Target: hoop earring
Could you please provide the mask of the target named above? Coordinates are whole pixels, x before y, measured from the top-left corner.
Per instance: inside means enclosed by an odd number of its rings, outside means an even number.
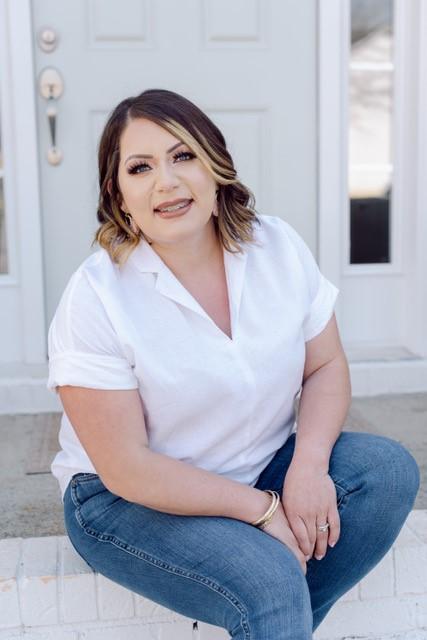
[[[140,234],[140,229],[136,227],[136,226],[130,214],[128,213],[124,213],[124,217],[127,224],[129,226],[133,233],[134,233],[139,236]]]
[[[215,193],[216,194],[214,206],[212,213],[215,217],[218,217],[218,188]]]

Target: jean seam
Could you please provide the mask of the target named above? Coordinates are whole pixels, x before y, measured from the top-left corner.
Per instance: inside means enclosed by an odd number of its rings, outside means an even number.
[[[103,534],[89,527],[85,522],[80,513],[80,504],[76,505],[75,517],[79,525],[85,534],[96,539],[101,542],[105,542],[110,543],[127,552],[165,571],[176,574],[203,584],[215,591],[224,597],[240,612],[241,618],[241,625],[245,635],[245,639],[250,640],[251,636],[248,619],[247,610],[233,594],[216,583],[207,577],[197,573],[189,572],[183,568],[170,565],[159,559],[149,555],[141,550],[126,543],[115,536],[110,534]],[[74,497],[72,502],[76,504]]]
[[[80,504],[77,497],[75,488],[75,484],[73,480],[72,479],[70,489],[70,493],[72,501],[76,508],[77,509],[79,509],[81,505]]]
[[[83,483],[87,481],[96,480],[100,479],[99,475],[94,473],[89,473],[85,475],[84,476],[80,475],[77,477],[73,477],[71,481],[75,484],[79,483]]]
[[[335,483],[338,488],[341,489],[342,493],[341,497],[338,501],[336,506],[340,506],[342,503],[344,499],[348,494],[349,492],[339,485]]]
[[[348,494],[352,490],[346,486],[345,482],[344,482],[340,479],[336,480],[334,476],[330,473],[329,474],[330,476],[336,486],[343,491],[344,494]]]
[[[341,506],[341,510],[346,506],[348,499],[350,495],[351,494],[347,493],[345,494],[344,494],[339,502],[338,504],[337,502],[337,508],[340,508]]]
[[[80,502],[78,496],[77,491],[78,487],[73,485],[72,490],[73,503],[76,507],[75,515],[76,519],[81,527],[85,529],[87,525],[85,520],[81,513],[81,509],[84,503]],[[96,515],[103,516],[110,509],[111,505],[110,505],[101,512]],[[116,495],[115,503],[119,502],[127,502],[122,498]],[[130,503],[127,503],[127,507],[131,506]],[[117,516],[121,518],[121,515]]]

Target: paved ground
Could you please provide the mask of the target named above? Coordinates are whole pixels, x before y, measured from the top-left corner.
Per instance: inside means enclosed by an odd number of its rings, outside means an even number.
[[[54,423],[59,426],[60,414],[0,416],[0,510],[2,517],[0,524],[0,538],[64,535],[62,504],[56,479],[49,473],[42,473],[27,475],[29,455],[36,430],[43,429],[45,425]],[[395,439],[407,447],[419,464],[422,478],[421,485],[414,508],[419,509],[427,509],[427,393],[381,396],[366,398],[354,398],[344,427],[345,431],[361,431],[384,435]]]

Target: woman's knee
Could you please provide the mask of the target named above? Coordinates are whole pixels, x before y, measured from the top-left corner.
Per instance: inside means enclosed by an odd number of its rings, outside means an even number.
[[[418,465],[415,459],[405,446],[393,439],[386,436],[371,434],[364,434],[364,452],[365,482],[375,487],[381,486],[385,494],[402,505],[411,509],[419,489],[420,483],[420,473]]]
[[[405,446],[397,441],[384,436],[377,436],[377,445],[382,452],[383,460],[383,464],[378,468],[377,472],[381,479],[387,486],[402,502],[412,507],[419,489],[420,483],[420,474],[418,465],[415,459]]]
[[[361,432],[352,432],[342,431],[332,451],[330,463],[330,474],[336,484],[341,487],[344,492],[349,493],[363,486],[365,490],[371,488],[380,500],[385,495],[395,503],[412,508],[420,485],[420,473],[418,465],[411,453],[404,446],[394,439],[385,436]]]
[[[247,613],[247,619],[248,625],[255,637],[288,637],[290,627],[294,629],[296,634],[291,637],[306,638],[311,637],[313,621],[309,588],[305,576],[299,563],[294,554],[285,546],[282,553],[279,552],[275,558],[265,556],[263,565],[253,564],[253,577],[250,583],[241,581],[238,589],[239,598]]]

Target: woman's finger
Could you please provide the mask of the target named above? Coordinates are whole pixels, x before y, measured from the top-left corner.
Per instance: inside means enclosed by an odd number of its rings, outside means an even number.
[[[328,520],[330,524],[329,531],[329,536],[328,543],[330,547],[334,546],[338,540],[340,536],[340,518],[338,510],[335,504],[330,508],[328,516]]]
[[[297,558],[303,570],[305,575],[307,570],[306,562],[307,564],[307,559],[304,553],[299,545],[297,540],[292,531],[292,529],[288,529],[288,539],[286,542],[287,546],[290,548]]]
[[[316,526],[317,535],[316,540],[315,551],[314,555],[317,560],[320,560],[324,557],[326,553],[329,534],[329,528],[324,531],[319,530],[318,527],[328,522],[327,512],[323,515],[317,515]]]
[[[293,514],[291,515],[287,514],[287,518],[291,529],[296,539],[300,549],[306,556],[311,554],[312,550],[312,546],[310,542],[307,529],[304,521],[301,516]]]
[[[313,556],[316,543],[317,539],[316,520],[316,516],[309,519],[304,520],[308,534],[310,549],[309,554],[311,558]]]

